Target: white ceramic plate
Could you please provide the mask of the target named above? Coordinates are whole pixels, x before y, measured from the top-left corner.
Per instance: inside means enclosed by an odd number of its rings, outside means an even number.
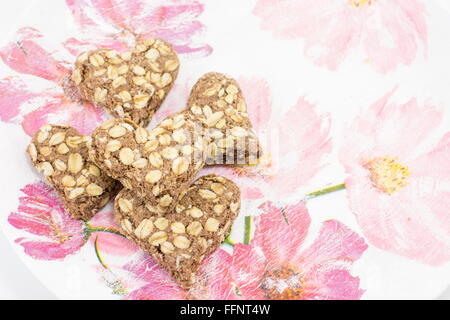
[[[170,1],[69,0],[49,3],[27,2],[16,26],[2,25],[2,30],[11,33],[7,44],[1,49],[0,120],[1,140],[1,229],[25,265],[59,298],[115,299],[130,298],[242,298],[425,299],[436,298],[450,283],[449,159],[450,97],[450,49],[448,12],[436,1],[312,1],[221,1],[190,0]],[[174,43],[180,55],[182,65],[176,84],[150,125],[155,126],[164,116],[184,108],[191,86],[206,71],[219,71],[231,75],[240,82],[246,96],[250,116],[267,154],[258,166],[244,169],[210,168],[203,170],[232,177],[242,188],[242,209],[231,236],[234,246],[226,244],[204,263],[199,282],[188,295],[177,287],[160,268],[131,243],[115,233],[110,205],[87,224],[71,220],[61,207],[52,190],[30,164],[25,152],[31,136],[45,122],[71,124],[87,134],[109,115],[86,103],[78,103],[65,87],[64,82],[77,53],[98,46],[122,48],[132,44],[136,37],[160,36]]]

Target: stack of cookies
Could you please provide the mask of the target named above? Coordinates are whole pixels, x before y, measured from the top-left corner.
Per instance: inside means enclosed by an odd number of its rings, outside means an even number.
[[[106,110],[114,116],[95,129],[91,136],[83,136],[72,127],[46,124],[36,133],[28,148],[28,153],[34,165],[54,188],[68,211],[74,218],[88,220],[114,197],[115,219],[122,232],[156,260],[184,288],[188,289],[195,280],[195,275],[204,257],[218,248],[227,235],[240,209],[240,190],[231,180],[213,174],[196,178],[205,165],[243,165],[256,163],[262,152],[248,116],[244,97],[236,81],[220,73],[208,73],[201,77],[193,87],[185,110],[168,116],[151,130],[145,128],[169,92],[178,74],[179,62],[177,55],[170,44],[160,39],[152,39],[138,43],[131,52],[119,53],[113,50],[101,49],[84,53],[78,57],[72,75],[72,80],[82,98]]]

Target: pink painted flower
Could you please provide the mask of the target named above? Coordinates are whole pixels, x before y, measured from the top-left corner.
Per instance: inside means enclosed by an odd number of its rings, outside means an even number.
[[[167,272],[163,269],[150,257],[143,253],[124,267],[135,279],[133,282],[138,284],[137,278],[141,282],[139,286],[130,292],[125,298],[131,300],[171,300],[194,299],[219,300],[228,299],[231,295],[232,289],[230,276],[228,270],[231,260],[230,255],[223,250],[218,249],[204,260],[202,266],[197,275],[197,280],[190,290],[186,291],[180,288],[170,277]]]
[[[182,300],[186,298],[186,292],[173,281],[165,270],[160,267],[151,257],[143,253],[141,253],[138,257],[125,265],[124,269],[129,272],[134,277],[141,281],[141,286],[131,291],[125,298],[129,300]]]
[[[113,221],[113,215],[111,211],[103,210],[88,222],[74,219],[66,212],[58,197],[52,188],[43,182],[38,182],[26,185],[21,191],[26,195],[19,199],[20,204],[16,212],[10,214],[8,218],[9,223],[14,227],[36,236],[32,238],[24,237],[16,239],[16,243],[20,244],[24,249],[26,254],[36,259],[47,260],[63,259],[68,255],[76,253],[89,240],[98,252],[119,256],[127,256],[136,252],[140,249],[133,243],[129,241],[116,230],[119,230]]]
[[[291,107],[285,114],[278,118],[278,114],[272,114],[272,105],[269,86],[265,80],[252,78],[244,78],[239,81],[246,99],[249,116],[265,153],[258,166],[237,168],[223,167],[211,167],[206,170],[230,177],[240,186],[243,197],[249,199],[257,199],[265,197],[279,197],[298,192],[299,187],[304,187],[309,180],[324,166],[323,161],[325,157],[331,150],[331,141],[329,137],[330,124],[327,116],[319,116],[315,110],[315,106],[300,98],[295,106]]]
[[[276,207],[272,202],[266,202],[259,207],[264,211],[258,219],[254,238],[249,245],[237,244],[234,248],[230,273],[233,279],[235,288],[235,298],[246,299],[359,299],[364,292],[359,287],[359,278],[351,275],[350,268],[353,262],[358,260],[367,247],[363,239],[338,221],[330,220],[323,222],[318,235],[310,246],[306,247],[302,244],[308,235],[310,226],[310,218],[305,203],[301,202],[282,208]]]
[[[19,30],[16,39],[0,50],[0,56],[5,64],[15,71],[20,74],[6,77],[0,80],[0,120],[4,122],[20,123],[27,135],[32,135],[44,124],[48,123],[69,124],[83,133],[88,133],[102,121],[102,111],[87,103],[80,103],[73,93],[73,89],[68,86],[67,81],[70,71],[66,66],[68,62],[56,59],[57,53],[48,51],[42,47],[43,36],[35,29],[27,27]]]
[[[98,251],[109,255],[122,256],[127,256],[136,253],[139,249],[135,243],[127,239],[119,233],[120,228],[116,224],[114,221],[114,213],[109,210],[102,210],[86,223],[85,233],[91,234],[95,233],[95,236],[91,236],[89,240],[91,244],[95,246]]]
[[[333,70],[339,66],[347,56],[357,49],[361,49],[364,59],[373,65],[376,70],[383,73],[394,70],[400,64],[409,65],[414,61],[421,45],[425,53],[427,42],[427,28],[425,18],[424,7],[419,0],[392,0],[386,1],[368,0],[259,0],[254,10],[254,14],[261,18],[261,28],[270,31],[279,39],[303,39],[305,55],[313,59],[315,63]]]
[[[89,34],[91,38],[82,40],[86,43],[94,43],[110,41],[113,47],[120,48],[120,44],[127,46],[135,40],[158,37],[166,40],[172,43],[178,53],[203,56],[211,53],[212,49],[209,45],[197,44],[197,39],[204,29],[203,24],[197,20],[204,10],[204,5],[195,0],[158,0],[154,1],[134,0],[66,0],[66,3],[71,11],[76,22],[84,34]],[[67,44],[70,46],[79,40],[70,39]]]
[[[232,299],[233,295],[233,282],[229,267],[231,264],[231,257],[229,253],[222,249],[218,249],[206,258],[197,274],[197,280],[188,292],[189,299],[204,300],[223,300]]]
[[[354,213],[363,232],[370,243],[381,249],[431,265],[440,265],[450,260],[450,168],[449,164],[450,154],[450,133],[446,134],[433,149],[419,155],[418,148],[439,124],[442,118],[442,111],[427,103],[420,106],[414,98],[403,104],[391,102],[392,91],[360,114],[345,133],[345,143],[340,151],[340,159],[345,168],[347,177],[345,182],[351,209]]]
[[[264,212],[260,217],[256,227],[255,236],[250,245],[236,244],[232,256],[224,250],[219,249],[206,258],[197,275],[197,280],[189,291],[182,290],[154,260],[144,253],[123,267],[133,276],[128,278],[139,284],[127,295],[126,299],[219,299],[223,300],[230,299],[359,299],[364,291],[359,288],[359,279],[351,275],[349,270],[353,262],[358,259],[367,247],[363,239],[340,223],[333,220],[324,222],[316,239],[309,247],[301,247],[309,231],[310,219],[304,202],[284,208],[277,208],[270,201],[259,206]]]
[[[14,241],[23,247],[26,254],[36,259],[45,260],[63,259],[68,255],[75,253],[85,244],[82,222],[71,218],[66,212],[52,188],[41,182],[29,184],[20,190],[26,195],[19,198],[20,204],[16,212],[10,214],[7,221],[14,227],[35,236],[34,238],[23,237],[19,238]]]

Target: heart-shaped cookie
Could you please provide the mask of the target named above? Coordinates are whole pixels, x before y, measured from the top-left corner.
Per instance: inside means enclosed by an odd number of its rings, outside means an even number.
[[[211,164],[234,164],[255,163],[261,153],[258,141],[251,128],[242,94],[236,81],[218,73],[209,73],[202,77],[193,88],[188,109],[167,117],[154,129],[149,131],[128,120],[110,119],[94,130],[90,147],[91,159],[110,176],[120,181],[128,189],[132,189],[138,196],[146,198],[147,204],[152,206],[154,212],[162,214],[173,209],[179,194],[190,185],[198,172],[204,166],[208,153],[211,160],[216,160]]]
[[[37,168],[45,177],[48,182],[53,186],[68,212],[75,218],[88,220],[100,209],[107,204],[119,189],[120,184],[108,176],[88,159],[88,149],[86,142],[90,140],[90,137],[82,136],[76,129],[66,126],[46,124],[33,137],[27,151],[31,159],[33,166]]]
[[[215,175],[208,175],[199,178],[181,195],[174,211],[162,216],[148,209],[146,201],[142,198],[136,196],[132,191],[124,189],[117,196],[115,200],[115,220],[127,237],[136,243],[170,273],[171,277],[185,289],[189,289],[195,280],[195,276],[205,256],[217,249],[230,231],[231,226],[240,209],[240,190],[231,180]]]
[[[247,112],[246,103],[244,97],[237,81],[223,74],[213,72],[203,75],[192,88],[188,102],[187,112],[193,120],[201,121],[208,130],[208,134],[211,140],[208,149],[208,153],[206,164],[229,164],[233,165],[252,164],[256,164],[258,159],[262,155],[262,151],[258,139],[252,129],[252,125]]]
[[[178,74],[179,62],[177,55],[170,44],[160,39],[150,39],[138,43],[132,52],[119,53],[115,50],[103,49],[81,53],[77,59],[71,77],[80,94],[81,98],[92,102],[96,105],[102,107],[116,117],[121,118],[128,118],[140,125],[147,126],[158,107],[162,104]]]
[[[153,207],[154,212],[162,214],[173,209],[179,194],[193,182],[199,170],[203,167],[206,154],[207,141],[203,134],[202,126],[189,119],[184,113],[178,113],[168,117],[152,130],[148,130],[138,126],[130,120],[122,119],[110,119],[95,129],[92,135],[92,142],[89,146],[91,159],[110,176],[118,180],[128,189],[132,189],[135,194],[146,198],[147,204]]]

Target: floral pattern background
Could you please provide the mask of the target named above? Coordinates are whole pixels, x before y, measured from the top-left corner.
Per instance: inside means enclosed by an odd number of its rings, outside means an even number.
[[[65,0],[46,11],[48,15],[58,12],[61,29],[30,11],[0,51],[0,127],[6,139],[0,143],[11,157],[1,170],[5,199],[13,199],[2,205],[0,226],[30,269],[60,297],[128,299],[312,299],[433,298],[450,283],[450,113],[448,88],[442,83],[450,83],[449,47],[441,43],[448,20],[436,3],[422,1],[382,0],[256,0],[247,2],[192,0],[151,1],[141,0]],[[67,80],[72,63],[79,53],[100,46],[126,51],[137,39],[161,37],[173,43],[181,58],[182,66],[177,82],[151,124],[156,124],[167,115],[184,108],[191,86],[202,73],[215,70],[227,73],[238,79],[246,97],[251,119],[264,147],[265,155],[258,165],[244,168],[207,167],[200,174],[215,172],[233,179],[242,189],[242,210],[230,236],[222,247],[204,260],[196,284],[188,291],[181,290],[154,261],[119,233],[109,205],[89,221],[74,220],[65,211],[51,187],[44,183],[28,162],[24,150],[32,134],[42,125],[49,122],[70,124],[87,135],[109,115],[90,104],[78,100]],[[230,22],[240,18],[240,25]]]

